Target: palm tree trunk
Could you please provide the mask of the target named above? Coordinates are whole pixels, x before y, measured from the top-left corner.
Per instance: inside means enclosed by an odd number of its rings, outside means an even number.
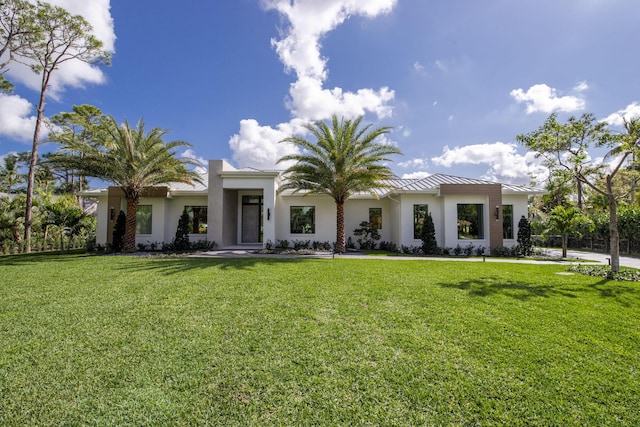
[[[336,202],[337,213],[336,220],[336,242],[335,251],[338,253],[345,253],[345,233],[344,210],[344,202]]]
[[[136,253],[136,218],[137,208],[139,200],[138,198],[131,198],[127,197],[127,203],[126,220],[124,242],[122,252],[127,253]]]

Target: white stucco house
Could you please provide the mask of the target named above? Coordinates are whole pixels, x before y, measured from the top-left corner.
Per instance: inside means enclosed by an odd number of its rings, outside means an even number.
[[[215,242],[218,248],[242,247],[261,248],[267,242],[304,240],[334,243],[336,234],[336,208],[332,197],[277,191],[282,179],[281,171],[264,171],[252,169],[236,169],[224,160],[210,160],[208,175],[203,176],[204,184],[188,185],[176,184],[148,189],[141,199],[138,209],[138,231],[136,239],[138,244],[172,242],[181,214],[186,209],[191,219],[191,241],[206,240]],[[396,179],[388,182],[392,188],[378,190],[375,197],[369,193],[353,195],[345,204],[345,231],[348,239],[363,220],[378,226],[382,241],[392,242],[399,246],[418,246],[422,243],[418,236],[419,227],[426,212],[432,214],[439,246],[452,248],[458,245],[492,248],[516,245],[518,220],[523,216],[528,217],[528,196],[545,193],[542,189],[504,184],[440,174],[435,174],[423,179]],[[122,191],[116,186],[102,189],[85,191],[82,195],[98,200],[97,244],[109,244],[118,213],[126,207]]]

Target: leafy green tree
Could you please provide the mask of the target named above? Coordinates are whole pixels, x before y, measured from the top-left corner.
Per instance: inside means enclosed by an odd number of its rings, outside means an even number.
[[[629,160],[640,153],[640,119],[625,120],[624,126],[625,132],[620,134],[613,134],[607,127],[607,123],[598,120],[591,114],[584,114],[580,118],[570,117],[566,124],[558,123],[556,114],[552,114],[538,130],[515,137],[518,141],[544,158],[545,163],[552,169],[561,169],[592,190],[607,199],[610,221],[610,248],[612,273],[619,271],[619,236],[617,216],[617,208],[619,196],[614,189],[614,178]],[[592,146],[609,149],[609,152],[618,156],[612,166],[605,163],[599,164],[592,163],[588,151]]]
[[[561,235],[562,239],[562,257],[566,259],[567,255],[568,237],[571,234],[579,236],[585,228],[593,229],[593,222],[577,208],[571,207],[558,206],[552,210],[547,221],[547,232],[557,233]]]
[[[336,205],[336,252],[345,252],[345,236],[344,203],[354,194],[360,192],[370,192],[375,196],[374,189],[389,187],[384,181],[394,176],[385,162],[389,160],[388,156],[394,154],[402,154],[398,147],[378,141],[379,137],[390,132],[391,128],[386,126],[370,130],[371,124],[361,127],[362,117],[352,120],[339,119],[333,114],[330,124],[320,121],[305,126],[316,140],[309,141],[301,137],[291,136],[282,140],[293,144],[301,150],[301,154],[293,154],[282,157],[278,162],[296,161],[285,172],[285,180],[279,191],[291,190],[295,192],[306,191],[312,194],[323,194],[332,197]]]
[[[435,232],[435,228],[433,220],[430,212],[425,215],[420,233],[420,237],[422,241],[422,249],[425,255],[435,255],[439,253],[439,246],[438,248]]]
[[[49,140],[64,145],[66,141],[77,140],[83,144],[91,144],[96,135],[100,130],[106,116],[96,106],[86,105],[74,105],[71,112],[63,112],[52,117],[51,122],[54,126],[49,136]],[[60,148],[54,156],[45,155],[45,160],[52,173],[60,182],[59,193],[73,193],[83,190],[86,184],[86,178],[72,169],[68,168],[64,158],[82,156],[82,154]]]
[[[28,63],[33,71],[41,76],[39,99],[36,108],[37,112],[27,182],[27,195],[25,215],[25,238],[26,250],[30,253],[30,240],[31,236],[33,195],[36,168],[38,157],[39,139],[44,116],[47,93],[52,77],[62,64],[71,61],[80,61],[92,64],[109,63],[110,55],[102,49],[102,42],[91,35],[92,27],[82,16],[72,15],[63,8],[43,2],[38,2],[33,17],[33,23],[37,29],[36,36],[28,38],[25,46],[16,53],[20,60]]]
[[[523,256],[528,256],[532,254],[532,238],[531,240],[532,230],[531,225],[528,219],[523,215],[519,221],[518,225],[517,242],[518,244],[516,250]]]
[[[25,196],[21,195],[12,199],[7,196],[0,197],[0,243],[9,240],[19,244],[21,241],[21,232],[24,221],[23,214],[24,200]]]
[[[24,182],[24,176],[20,173],[19,166],[18,157],[16,154],[10,153],[4,157],[2,166],[0,166],[0,191],[5,192],[10,194],[15,192],[17,186]]]
[[[45,236],[48,232],[49,226],[56,226],[60,240],[60,250],[63,251],[64,247],[64,235],[70,238],[75,234],[79,233],[82,228],[83,220],[85,216],[84,211],[79,207],[75,198],[70,194],[64,195],[55,199],[49,194],[43,198],[43,202],[44,224],[47,229]]]
[[[191,145],[182,141],[163,142],[163,138],[168,132],[157,127],[147,133],[141,119],[133,130],[127,122],[120,126],[113,117],[107,116],[98,133],[91,142],[73,139],[63,142],[63,149],[78,153],[80,156],[68,157],[64,160],[69,168],[77,170],[84,176],[94,177],[113,183],[121,188],[126,198],[126,228],[123,248],[124,252],[135,252],[136,216],[139,200],[143,191],[149,187],[177,182],[190,184],[201,181],[200,174],[186,168],[196,163],[191,159],[177,159],[175,149]],[[63,162],[62,158],[55,161]]]

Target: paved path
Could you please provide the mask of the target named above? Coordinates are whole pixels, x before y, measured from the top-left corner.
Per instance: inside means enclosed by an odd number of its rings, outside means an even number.
[[[496,257],[497,258],[488,257],[484,258],[480,257],[472,257],[468,258],[462,257],[448,257],[388,256],[366,255],[359,253],[348,253],[341,255],[336,255],[335,258],[352,259],[376,259],[406,261],[427,260],[455,261],[462,262],[491,262],[514,263],[543,264],[563,264],[567,265],[579,263],[582,264],[595,264],[608,265],[609,255],[600,253],[576,251],[572,250],[568,251],[569,260],[564,260],[560,259],[561,251],[556,249],[543,249],[543,252],[551,257],[557,257],[557,260],[508,259]],[[233,249],[224,249],[205,252],[191,255],[195,257],[224,258],[299,258],[303,257],[312,258],[330,258],[334,257],[332,253],[321,252],[311,255],[296,255],[262,254],[255,253],[255,250],[239,249],[235,248]],[[620,256],[620,266],[636,268],[640,269],[640,259]]]

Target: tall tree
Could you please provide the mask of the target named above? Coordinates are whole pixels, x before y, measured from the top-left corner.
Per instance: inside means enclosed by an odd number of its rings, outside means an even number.
[[[580,118],[572,117],[564,124],[558,123],[556,114],[552,114],[538,130],[515,137],[518,141],[541,156],[550,167],[562,169],[571,174],[575,179],[607,199],[610,219],[610,242],[611,270],[615,272],[619,271],[619,236],[617,218],[618,195],[614,190],[613,181],[618,173],[632,156],[640,154],[640,119],[625,120],[624,127],[625,133],[615,134],[610,131],[606,122],[599,121],[591,114],[584,114]],[[595,164],[590,161],[589,151],[591,147],[604,148],[617,155],[611,164]]]
[[[120,187],[124,193],[127,202],[125,236],[123,252],[135,252],[136,216],[138,203],[144,188],[175,182],[186,183],[201,182],[200,174],[186,168],[196,163],[192,160],[176,158],[175,148],[191,145],[182,141],[163,142],[166,130],[155,128],[146,133],[142,119],[133,130],[127,121],[120,127],[112,116],[106,116],[101,131],[96,134],[91,142],[73,139],[64,142],[62,149],[80,153],[81,156],[67,157],[65,161],[69,167],[79,171],[86,176],[94,177],[111,182]]]
[[[28,44],[41,36],[38,28],[34,23],[34,14],[35,6],[27,1],[23,0],[0,0],[0,92],[11,92],[13,87],[11,84],[4,76],[9,66]]]
[[[36,108],[37,112],[27,182],[27,196],[25,216],[25,237],[26,251],[30,252],[30,239],[34,181],[38,156],[39,139],[43,121],[47,92],[55,71],[64,63],[70,61],[80,61],[92,64],[108,64],[110,57],[108,53],[102,50],[102,42],[91,35],[92,27],[82,16],[72,15],[63,8],[38,1],[34,20],[40,36],[30,38],[26,46],[18,54],[23,62],[30,66],[33,71],[41,76],[40,93],[39,100]]]
[[[16,189],[15,187],[24,181],[23,176],[20,172],[19,168],[18,155],[10,153],[3,158],[3,163],[0,167],[0,191],[8,193],[13,193]]]
[[[377,141],[379,137],[390,132],[391,128],[386,126],[371,129],[371,124],[361,127],[362,116],[354,120],[339,119],[333,114],[330,124],[320,121],[304,126],[315,137],[315,141],[309,141],[299,136],[291,136],[282,140],[293,144],[300,149],[302,153],[283,156],[278,162],[296,161],[284,171],[285,180],[279,191],[291,190],[295,192],[306,191],[312,194],[323,194],[331,196],[335,202],[337,210],[336,217],[336,252],[345,252],[345,240],[344,203],[354,194],[360,192],[369,192],[376,197],[374,189],[389,187],[384,180],[394,177],[392,171],[384,164],[392,154],[402,154],[398,147]]]
[[[60,143],[64,145],[66,141],[77,139],[81,144],[91,144],[95,136],[100,130],[105,117],[100,109],[91,105],[74,105],[71,112],[64,112],[56,115],[51,118],[51,122],[54,126],[52,131],[49,135],[49,141]],[[55,156],[45,156],[52,173],[63,182],[60,189],[64,193],[73,193],[77,191],[82,191],[86,181],[85,177],[79,174],[75,170],[67,168],[64,161],[60,164],[56,163],[56,159],[67,157],[81,156],[81,153],[66,151],[61,149],[57,151]]]
[[[572,207],[556,206],[551,212],[547,222],[548,232],[560,233],[562,240],[562,257],[567,258],[568,236],[572,234],[580,235],[585,228],[592,230],[593,228],[593,222],[577,208]]]

